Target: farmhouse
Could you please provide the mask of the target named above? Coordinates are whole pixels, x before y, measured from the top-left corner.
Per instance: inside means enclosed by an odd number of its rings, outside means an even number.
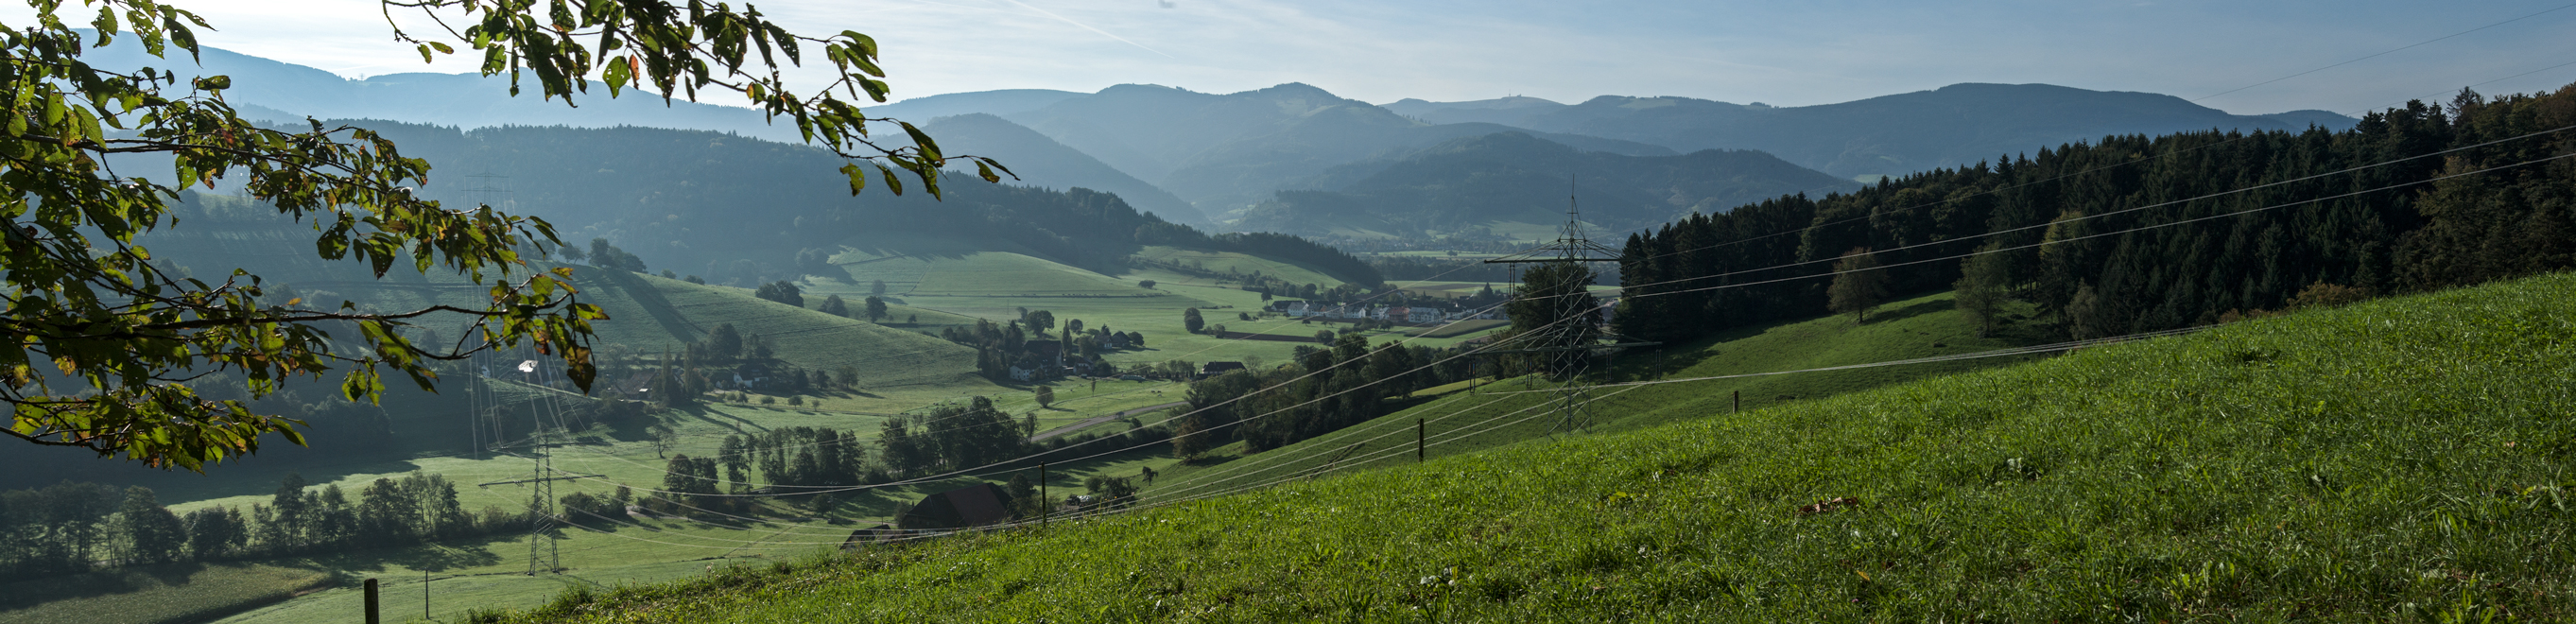
[[[758,364],[747,364],[739,365],[732,373],[732,383],[735,388],[742,389],[754,389],[757,384],[766,380],[768,372],[765,366]]]
[[[1243,370],[1247,368],[1243,362],[1235,361],[1211,361],[1205,363],[1200,374],[1200,378],[1211,377],[1228,372]]]
[[[961,488],[928,495],[896,519],[897,527],[905,529],[936,529],[959,528],[997,524],[1007,521],[1012,517],[1008,504],[1011,497],[998,485],[986,482]]]

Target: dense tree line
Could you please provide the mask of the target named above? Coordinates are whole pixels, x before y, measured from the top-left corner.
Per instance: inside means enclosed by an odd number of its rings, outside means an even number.
[[[1250,369],[1213,376],[1193,383],[1187,395],[1191,411],[1172,431],[1176,455],[1188,459],[1231,440],[1243,440],[1253,452],[1276,448],[1363,422],[1399,408],[1385,401],[1418,389],[1476,377],[1474,358],[1449,358],[1455,351],[1390,342],[1372,347],[1363,335],[1343,335],[1329,347],[1298,346],[1292,362],[1268,369]]]
[[[1513,272],[1509,265],[1484,263],[1481,258],[1432,257],[1392,255],[1373,255],[1368,261],[1385,279],[1399,282],[1428,280],[1457,281],[1507,282],[1512,280]]]
[[[1042,370],[1040,377],[1054,378],[1053,372],[1041,369],[1054,362],[1028,347],[1033,340],[1051,340],[1045,332],[1056,324],[1053,313],[1043,310],[1031,311],[1022,309],[1022,318],[999,323],[980,318],[975,325],[944,327],[939,337],[951,342],[977,349],[977,373],[992,381],[1007,383],[1016,381],[1009,371],[1015,367],[1026,370]],[[1084,327],[1080,319],[1069,319],[1058,336],[1068,338],[1059,342],[1066,365],[1073,365],[1077,360],[1097,361],[1103,354],[1120,349],[1141,347],[1144,343],[1143,335],[1133,332],[1116,332],[1105,326]],[[1102,360],[1091,368],[1093,375],[1112,375],[1115,369]]]
[[[1962,306],[1991,323],[2004,300],[2027,301],[2064,331],[2078,337],[2108,336],[2210,323],[2335,293],[2380,294],[2435,289],[2576,266],[2576,163],[2562,160],[2434,181],[2439,177],[2569,153],[2576,137],[2560,132],[2473,148],[2480,144],[2576,124],[2576,85],[2549,94],[2488,99],[2465,90],[2446,108],[2417,103],[2368,115],[2352,130],[2117,136],[1967,167],[1931,171],[1818,200],[1795,194],[1677,222],[1628,239],[1620,267],[1625,293],[1617,324],[1626,335],[1657,340],[1687,339],[1730,327],[1816,315],[1830,304],[1833,263],[1876,262],[1891,294],[1961,288]],[[2452,149],[2470,149],[2345,173],[2324,174]],[[1929,261],[1981,250],[2003,250],[1966,259]],[[2265,188],[2204,199],[2208,195],[2276,183]],[[2349,197],[2264,209],[2355,192]]]
[[[977,396],[964,405],[944,404],[933,407],[926,415],[889,418],[883,422],[877,439],[879,466],[893,477],[913,477],[1007,461],[1021,457],[1029,449],[1026,439],[1028,433],[1007,414],[995,408],[989,398]]]
[[[152,490],[137,485],[120,491],[109,486],[65,481],[45,488],[0,491],[0,578],[18,578],[89,571],[100,566],[140,565],[188,561],[219,561],[270,558],[355,549],[394,547],[523,530],[528,526],[526,515],[490,507],[473,514],[459,505],[455,486],[441,475],[414,473],[397,478],[380,478],[363,487],[354,498],[335,484],[314,488],[291,472],[266,503],[254,503],[248,510],[214,505],[178,515],[160,504]]]

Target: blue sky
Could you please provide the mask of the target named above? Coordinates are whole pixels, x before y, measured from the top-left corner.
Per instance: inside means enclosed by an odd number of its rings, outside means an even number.
[[[2566,5],[2566,0],[2531,2],[1900,2],[1860,1],[1670,2],[1114,0],[890,0],[874,2],[789,0],[758,3],[763,12],[808,32],[865,31],[883,42],[897,98],[1007,87],[1091,91],[1119,83],[1149,83],[1225,93],[1296,81],[1375,103],[1410,97],[1449,101],[1522,94],[1573,103],[1597,95],[1672,95],[1788,106],[1829,103],[1966,82],[2047,83],[2093,89],[2169,93],[2240,114],[2312,108],[2351,113],[2575,61],[2576,8],[2566,8],[2498,27],[2263,86],[2215,94]],[[356,76],[425,70],[412,50],[392,44],[374,2],[177,1],[211,19],[221,31],[205,37],[208,44]],[[2576,64],[2482,86],[2484,92],[2532,91],[2576,82]],[[468,72],[464,63],[443,61],[426,71]]]

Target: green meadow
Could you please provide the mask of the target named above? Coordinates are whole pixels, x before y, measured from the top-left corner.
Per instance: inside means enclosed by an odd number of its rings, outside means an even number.
[[[1543,437],[1122,515],[710,574],[681,582],[569,594],[514,621],[688,622],[909,621],[930,613],[945,621],[1596,621],[2555,621],[2576,617],[2568,462],[2576,449],[2576,392],[2560,381],[2576,375],[2576,275],[2563,274],[2223,325],[2197,334],[2087,348],[2061,357],[1813,398],[1770,398],[1732,414],[1728,393],[1666,383],[1603,399],[1599,431]],[[1927,345],[1952,338],[1893,318],[1868,331]],[[1682,352],[1668,364],[1667,378],[1687,377],[1696,365]],[[1705,345],[1701,362],[1754,348]]]

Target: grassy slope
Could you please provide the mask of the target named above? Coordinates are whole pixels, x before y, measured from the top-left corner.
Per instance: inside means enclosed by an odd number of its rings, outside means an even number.
[[[614,319],[636,319],[635,323],[601,323],[599,342],[624,344],[640,354],[654,354],[666,347],[676,349],[683,340],[699,340],[721,323],[730,323],[747,336],[756,334],[768,340],[779,359],[802,366],[830,370],[854,366],[866,381],[862,389],[877,399],[853,410],[896,411],[962,393],[992,394],[1009,392],[973,374],[973,351],[905,328],[890,327],[759,299],[738,288],[699,285],[656,277],[585,270],[582,275],[602,274],[614,288],[596,289],[624,299],[602,303]]]
[[[2576,390],[2561,382],[2576,372],[2576,275],[2559,275],[2232,325],[2198,335],[2099,348],[2025,366],[1961,375],[1613,435],[1545,441],[1140,514],[817,561],[785,575],[757,571],[622,592],[543,616],[548,620],[737,622],[908,620],[932,612],[949,621],[1104,620],[1271,621],[1289,619],[1471,620],[1650,619],[1747,621],[2469,619],[2502,613],[2535,621],[2576,617],[2567,462],[2576,458]],[[1842,496],[1860,504],[1807,515],[1798,508]]]
[[[1338,286],[1343,282],[1307,266],[1236,252],[1215,252],[1163,246],[1148,246],[1135,255],[1149,261],[1190,265],[1196,268],[1219,273],[1259,274],[1266,277],[1282,279],[1295,284],[1315,284],[1324,289]]]
[[[1451,395],[1362,424],[1284,448],[1237,458],[1241,444],[1221,448],[1213,466],[1174,468],[1147,490],[1146,498],[1203,496],[1311,473],[1328,466],[1339,468],[1410,463],[1417,418],[1433,439],[1454,438],[1427,450],[1434,455],[1464,454],[1553,434],[1562,420],[1549,407],[1557,396],[1548,384],[1516,379]],[[1953,310],[1949,293],[1896,301],[1864,325],[1840,316],[1736,330],[1676,348],[1621,358],[1621,379],[1688,378],[1814,368],[1978,352],[2033,342],[2010,326],[1993,337],[1977,338],[1967,319]],[[1733,392],[1742,392],[1747,410],[1820,397],[2022,361],[2029,358],[1997,358],[1932,364],[1720,380],[1642,387],[1614,394],[1595,390],[1587,396],[1608,397],[1587,408],[1595,432],[1625,430],[1730,411]]]

